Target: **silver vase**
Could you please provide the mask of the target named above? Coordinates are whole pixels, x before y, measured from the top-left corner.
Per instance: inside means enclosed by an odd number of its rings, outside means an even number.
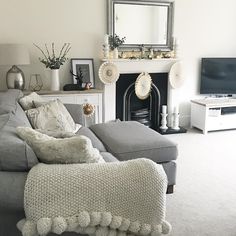
[[[14,64],[11,69],[7,72],[6,76],[6,80],[7,86],[9,89],[18,89],[23,90],[25,86],[25,80],[23,71],[16,66]]]

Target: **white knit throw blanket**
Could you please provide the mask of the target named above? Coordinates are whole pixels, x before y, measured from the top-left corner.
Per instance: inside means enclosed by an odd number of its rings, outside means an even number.
[[[148,159],[138,159],[124,162],[85,164],[53,165],[39,164],[32,168],[27,178],[24,195],[24,203],[26,219],[21,220],[17,225],[24,236],[46,235],[50,232],[61,234],[66,231],[99,236],[105,236],[146,235],[157,236],[169,233],[171,228],[169,223],[165,221],[165,208],[167,179],[164,171],[161,165],[159,165]]]

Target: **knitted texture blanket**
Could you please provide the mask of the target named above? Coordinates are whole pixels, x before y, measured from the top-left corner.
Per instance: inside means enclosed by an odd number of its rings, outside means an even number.
[[[24,203],[26,219],[21,220],[17,225],[22,232],[23,236],[46,235],[51,232],[61,234],[66,231],[99,236],[121,236],[130,235],[157,236],[170,233],[171,226],[165,220],[165,208],[167,181],[165,173],[161,165],[159,165],[148,159],[137,159],[125,162],[82,164],[67,164],[69,165],[55,164],[50,165],[44,164],[39,164],[32,168],[28,175],[25,188],[24,197]]]

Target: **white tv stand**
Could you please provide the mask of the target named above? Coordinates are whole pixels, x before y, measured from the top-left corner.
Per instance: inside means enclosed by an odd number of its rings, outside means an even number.
[[[236,129],[236,99],[228,98],[205,98],[207,99],[191,100],[191,127],[195,127],[203,131],[204,134],[207,134],[208,131],[213,131],[231,129]]]

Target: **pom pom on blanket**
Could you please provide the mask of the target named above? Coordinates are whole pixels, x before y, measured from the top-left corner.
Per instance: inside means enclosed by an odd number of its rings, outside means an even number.
[[[40,236],[41,235],[46,235],[51,231],[52,225],[52,220],[49,218],[42,218],[38,220],[37,225],[37,230]]]
[[[56,234],[61,234],[66,231],[67,227],[67,223],[65,219],[62,217],[57,217],[55,218],[54,219],[52,225],[52,232]]]

